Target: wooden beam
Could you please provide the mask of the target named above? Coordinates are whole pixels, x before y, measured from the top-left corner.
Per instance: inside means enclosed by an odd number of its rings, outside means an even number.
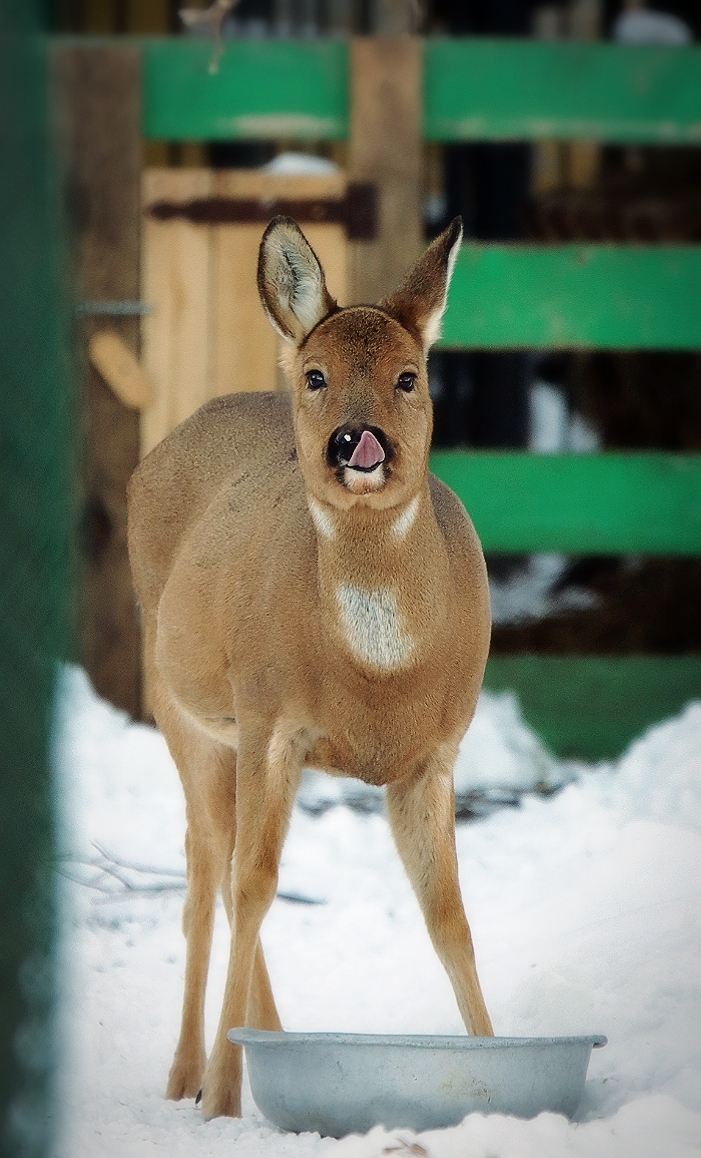
[[[508,348],[701,349],[701,311],[697,308],[701,289],[701,245],[655,245],[566,244],[561,246],[501,244],[470,244],[462,247],[451,284],[449,304],[443,323],[443,345],[455,347]]]
[[[139,209],[141,88],[140,49],[134,44],[71,42],[53,46],[53,74],[65,151],[65,201],[74,225],[74,261],[79,299],[95,301],[135,300],[139,295]],[[122,403],[89,362],[87,346],[94,332],[105,327],[105,317],[85,317],[77,324],[83,373],[82,417],[83,423],[81,550],[82,577],[79,613],[81,658],[99,694],[138,717],[140,710],[140,654],[139,629],[127,554],[126,531],[126,483],[139,458],[139,414]],[[139,322],[137,317],[110,317],[109,326],[136,356],[138,352]]]
[[[701,555],[701,455],[630,453],[539,455],[515,452],[478,452],[438,451],[431,455],[431,469],[458,494],[472,517],[485,550],[495,552],[561,552],[606,554],[635,553]]]
[[[407,36],[382,36],[374,38],[356,38],[351,43],[351,114],[348,164],[350,181],[375,181],[378,191],[379,235],[376,241],[357,241],[350,244],[350,301],[374,302],[395,289],[422,249],[421,181],[422,157],[420,120],[421,80],[421,43],[418,38]]]
[[[510,691],[517,695],[526,721],[541,737],[554,754],[561,757],[597,760],[617,758],[646,728],[681,711],[690,701],[701,699],[701,656],[575,656],[500,655],[489,657],[484,687],[493,692]]]

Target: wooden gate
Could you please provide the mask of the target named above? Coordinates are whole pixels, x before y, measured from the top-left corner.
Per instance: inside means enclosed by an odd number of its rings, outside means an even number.
[[[209,398],[232,392],[285,388],[277,363],[280,343],[261,307],[256,286],[257,257],[264,224],[275,211],[296,208],[297,217],[319,217],[330,201],[342,206],[346,193],[346,179],[341,173],[319,176],[274,175],[257,170],[156,169],[145,172],[143,186],[142,265],[142,298],[149,312],[144,317],[142,359],[151,383],[151,393],[141,418],[141,445],[143,455]],[[305,232],[324,266],[331,294],[344,303],[347,295],[346,231],[340,222],[317,223],[304,221]]]

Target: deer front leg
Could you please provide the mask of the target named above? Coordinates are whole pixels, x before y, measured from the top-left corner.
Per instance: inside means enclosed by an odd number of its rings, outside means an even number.
[[[258,938],[247,1015],[245,1025],[268,1030],[278,1031],[282,1028],[271,987],[263,950],[260,938]],[[221,893],[225,908],[230,929],[233,928],[232,878],[231,870],[234,842],[232,842],[227,861],[227,871],[221,883]]]
[[[492,1026],[484,1001],[476,970],[472,940],[461,897],[455,841],[453,770],[455,751],[451,748],[438,750],[415,776],[387,786],[388,817],[399,854],[419,902],[431,940],[451,982],[460,1012],[468,1033],[482,1036],[493,1035]]]
[[[302,761],[294,741],[286,736],[283,729],[246,728],[241,719],[237,778],[236,839],[232,869],[232,923],[230,952],[222,1010],[214,1046],[205,1070],[202,1088],[202,1109],[205,1119],[221,1116],[241,1116],[242,1048],[229,1042],[226,1035],[229,1028],[244,1024],[251,1001],[254,967],[258,968],[258,987],[263,953],[259,946],[260,926],[276,894],[279,860],[300,776]],[[262,999],[267,1005],[267,995],[253,992],[253,1006]],[[267,1018],[277,1017],[268,1009]]]

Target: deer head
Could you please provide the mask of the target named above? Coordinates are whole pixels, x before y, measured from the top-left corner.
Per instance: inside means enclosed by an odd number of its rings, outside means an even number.
[[[432,411],[426,366],[428,350],[438,336],[452,271],[463,233],[459,217],[431,244],[395,293],[376,305],[340,308],[328,292],[320,262],[298,226],[290,218],[276,217],[268,226],[259,249],[258,285],[262,303],[272,323],[286,341],[282,361],[293,395],[293,415],[299,461],[309,498],[342,510],[359,505],[381,510],[405,504],[424,485],[432,428]]]

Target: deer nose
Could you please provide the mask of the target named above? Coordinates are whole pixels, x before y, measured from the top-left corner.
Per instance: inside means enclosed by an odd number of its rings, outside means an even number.
[[[348,423],[337,428],[332,434],[327,447],[327,463],[333,468],[349,466],[360,471],[370,471],[390,457],[389,441],[383,431],[377,427],[359,426]]]

